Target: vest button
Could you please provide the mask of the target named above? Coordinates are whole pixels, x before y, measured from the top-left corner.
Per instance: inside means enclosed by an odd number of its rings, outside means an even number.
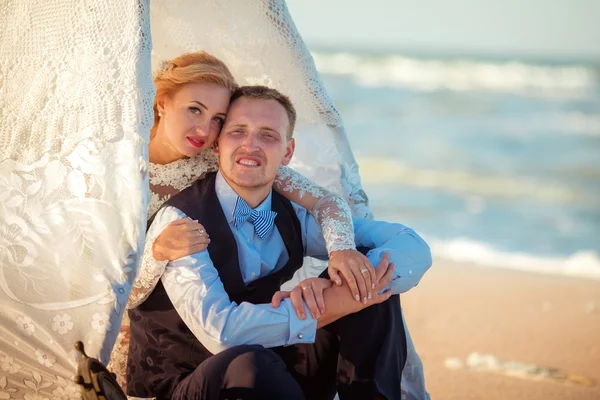
[[[298,334],[297,337],[299,339],[303,339],[303,335],[302,334]]]

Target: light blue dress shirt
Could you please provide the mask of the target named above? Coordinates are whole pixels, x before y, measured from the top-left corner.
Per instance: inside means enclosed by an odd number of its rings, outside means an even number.
[[[269,347],[314,342],[317,322],[306,309],[307,319],[299,320],[289,298],[285,299],[277,309],[268,304],[237,303],[230,301],[207,250],[169,262],[161,280],[170,299],[182,319],[203,345],[214,354],[234,346],[245,344],[257,344]],[[389,252],[391,260],[396,263],[395,278],[390,285],[393,293],[401,293],[415,286],[431,264],[430,248],[413,230],[402,225],[354,218],[356,245],[375,248],[366,255],[373,265],[377,265],[384,252]],[[248,220],[240,227],[235,226],[233,213],[237,195],[218,172],[215,185],[217,196],[237,243],[242,278],[246,284],[277,271],[288,262],[288,254],[281,236],[275,226],[262,240],[254,231],[254,227]],[[326,246],[318,223],[302,206],[292,203],[300,222],[305,256],[327,257]],[[188,217],[181,211],[172,207],[165,207],[158,212],[148,232],[147,243],[151,243],[171,221]],[[271,210],[271,194],[255,209],[262,210]],[[307,271],[305,277],[318,275],[321,271]]]

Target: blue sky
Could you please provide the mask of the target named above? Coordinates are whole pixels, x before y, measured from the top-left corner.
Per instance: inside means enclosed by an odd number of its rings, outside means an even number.
[[[600,0],[387,0],[287,0],[293,18],[305,41],[310,45],[322,44],[405,49],[429,52],[462,53],[478,55],[497,55],[543,57],[547,58],[600,60]]]

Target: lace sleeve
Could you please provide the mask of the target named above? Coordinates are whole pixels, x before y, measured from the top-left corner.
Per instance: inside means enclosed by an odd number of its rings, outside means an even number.
[[[136,307],[144,301],[149,296],[164,272],[169,260],[159,261],[154,258],[152,250],[154,242],[158,236],[157,234],[155,237],[147,239],[146,244],[139,269],[128,300],[127,308],[132,309]]]
[[[350,249],[355,249],[354,232],[350,207],[341,197],[322,188],[290,168],[284,166],[280,168],[273,187],[288,199],[304,207],[314,216],[321,227],[329,255],[334,251]]]

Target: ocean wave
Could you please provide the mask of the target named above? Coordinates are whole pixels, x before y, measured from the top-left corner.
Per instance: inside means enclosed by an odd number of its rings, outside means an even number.
[[[406,88],[411,90],[431,92],[443,90],[458,91],[469,91],[478,90],[536,95],[566,97],[587,97],[596,91],[600,85],[600,76],[596,70],[585,65],[562,66],[537,65],[520,62],[488,62],[468,60],[439,60],[421,59],[395,55],[377,57],[345,52],[328,53],[322,52],[313,52],[313,57],[319,71],[324,74],[343,75],[351,76],[358,84],[365,86]]]
[[[538,201],[566,204],[594,204],[598,199],[594,195],[564,184],[556,183],[543,183],[530,178],[511,176],[506,177],[485,175],[467,171],[437,170],[416,168],[396,160],[379,157],[357,157],[362,181],[371,184],[400,184],[426,188],[432,188],[472,195],[478,195],[503,199],[517,199],[525,197],[534,199]]]
[[[447,241],[432,239],[428,240],[435,258],[454,262],[469,263],[481,266],[505,268],[532,272],[553,274],[594,279],[600,279],[600,257],[593,251],[580,251],[566,257],[541,257],[530,254],[505,252],[496,248],[490,244],[473,241],[467,239],[459,238]]]
[[[588,114],[581,112],[572,111],[570,112],[556,112],[530,115],[527,119],[522,117],[516,118],[504,117],[497,122],[497,126],[501,128],[504,134],[517,134],[520,138],[524,135],[534,135],[539,134],[546,135],[550,132],[554,132],[562,134],[589,137],[600,137],[600,115],[596,114]]]

